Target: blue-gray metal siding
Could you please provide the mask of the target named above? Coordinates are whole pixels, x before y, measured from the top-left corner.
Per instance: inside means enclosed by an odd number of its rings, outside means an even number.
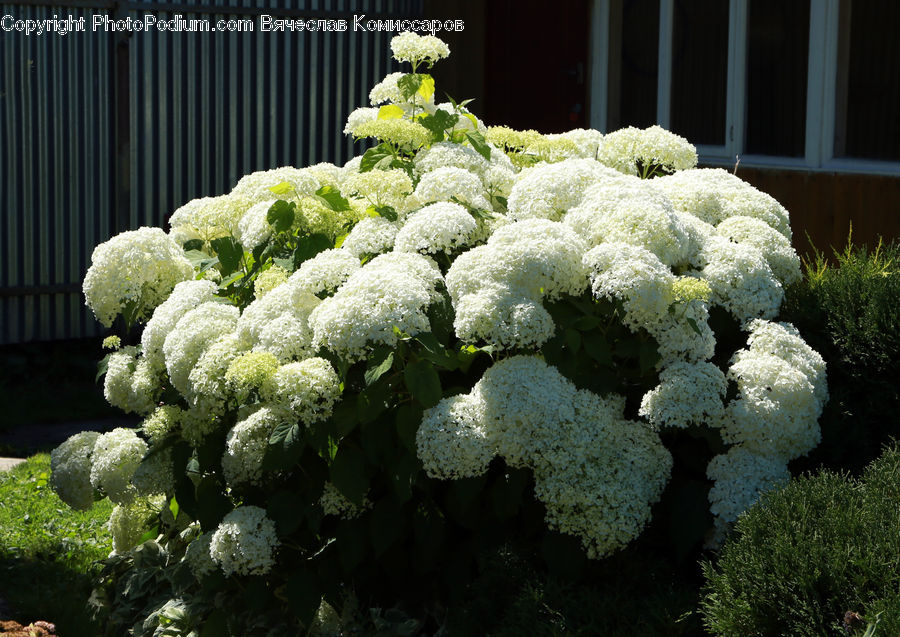
[[[368,90],[391,69],[388,32],[347,32],[260,32],[256,13],[342,18],[365,13],[368,18],[421,16],[421,0],[212,0],[174,3],[98,2],[87,8],[0,3],[0,12],[21,19],[84,16],[106,13],[119,18],[153,13],[163,20],[175,17],[208,19],[251,18],[255,28],[252,33],[110,33],[98,32],[34,35],[0,31],[0,296],[0,344],[99,335],[102,329],[85,306],[79,289],[94,246],[121,231],[147,225],[163,226],[174,209],[196,197],[227,193],[245,173],[285,165],[304,166],[326,160],[341,164],[360,150],[341,132],[349,111],[367,103]]]

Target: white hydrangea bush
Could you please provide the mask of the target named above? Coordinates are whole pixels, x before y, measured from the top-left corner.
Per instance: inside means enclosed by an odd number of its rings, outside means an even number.
[[[133,551],[156,511],[158,540],[193,583],[259,578],[290,588],[301,557],[317,568],[302,584],[347,572],[359,551],[376,558],[393,546],[418,541],[407,518],[442,506],[436,490],[498,479],[506,468],[526,471],[549,528],[578,539],[589,557],[599,559],[631,543],[648,524],[678,462],[666,443],[684,435],[708,442],[709,507],[721,532],[764,491],[788,477],[788,463],[819,444],[818,418],[828,397],[824,363],[790,324],[776,322],[785,288],[801,278],[787,212],[778,202],[722,169],[697,169],[697,152],[687,140],[656,126],[608,133],[584,129],[555,135],[485,125],[462,104],[435,102],[434,80],[423,71],[450,53],[440,39],[405,33],[391,43],[397,61],[412,64],[413,73],[392,72],[370,92],[371,105],[350,113],[344,132],[375,145],[343,166],[282,167],[248,174],[227,194],[190,201],[171,215],[169,232],[147,228],[118,235],[96,249],[84,285],[86,302],[103,325],[144,323],[142,333],[111,340],[104,387],[108,402],[144,419],[139,429],[77,435],[54,452],[52,485],[75,508],[87,508],[99,493],[118,503],[111,522],[117,555]]]

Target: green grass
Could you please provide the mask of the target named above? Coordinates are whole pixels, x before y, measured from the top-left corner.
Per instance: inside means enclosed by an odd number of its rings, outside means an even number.
[[[50,466],[49,454],[38,454],[8,472],[0,474],[0,594],[11,607],[14,619],[22,623],[44,620],[56,623],[59,634],[87,637],[98,634],[99,630],[91,621],[87,603],[91,590],[92,577],[96,572],[95,562],[108,556],[112,543],[104,526],[113,507],[107,499],[99,502],[88,512],[74,511],[61,501],[48,485]]]

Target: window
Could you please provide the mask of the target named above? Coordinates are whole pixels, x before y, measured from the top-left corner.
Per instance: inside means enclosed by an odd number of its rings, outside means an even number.
[[[895,0],[594,0],[592,20],[591,125],[600,130],[657,123],[688,138],[697,145],[702,163],[732,165],[738,156],[744,165],[900,175],[900,37],[900,3]]]

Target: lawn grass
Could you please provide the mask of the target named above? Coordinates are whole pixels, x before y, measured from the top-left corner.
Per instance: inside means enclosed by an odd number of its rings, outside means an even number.
[[[15,620],[25,624],[39,619],[54,622],[60,635],[91,637],[101,632],[92,622],[87,605],[97,561],[107,557],[111,549],[111,541],[105,526],[113,505],[105,499],[86,512],[75,511],[62,502],[49,487],[50,459],[48,454],[39,454],[0,476],[0,595],[10,605]]]

